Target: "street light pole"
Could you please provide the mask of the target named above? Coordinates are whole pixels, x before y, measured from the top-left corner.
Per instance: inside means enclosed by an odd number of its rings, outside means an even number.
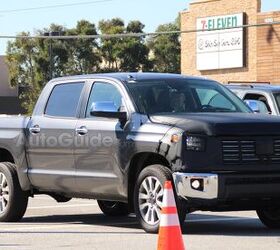
[[[54,65],[53,48],[53,39],[50,39],[49,50],[49,67],[50,75],[50,79],[53,79],[54,77]],[[44,33],[44,36],[60,36],[61,34],[61,32],[48,32]]]
[[[53,53],[53,41],[54,40],[50,39],[49,51],[50,63],[50,79],[53,79],[54,75],[53,72],[54,74],[53,70],[54,68]]]

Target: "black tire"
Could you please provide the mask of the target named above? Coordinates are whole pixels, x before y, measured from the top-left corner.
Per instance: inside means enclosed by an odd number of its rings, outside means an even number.
[[[280,229],[280,208],[269,208],[267,209],[261,209],[257,210],[257,214],[262,223],[267,227],[273,229]]]
[[[127,216],[129,213],[128,204],[120,202],[112,201],[107,201],[97,200],[99,207],[104,214],[108,216]]]
[[[20,221],[25,214],[28,202],[28,193],[23,191],[20,186],[15,165],[11,163],[5,163],[0,163],[0,178],[4,176],[5,180],[4,185],[1,185],[2,180],[0,180],[1,189],[0,192],[2,195],[3,203],[4,201],[6,206],[1,213],[0,209],[0,222],[16,222]],[[4,199],[4,195],[8,196],[9,200]],[[8,192],[4,191],[8,185]]]
[[[66,197],[61,195],[51,194],[50,193],[50,197],[51,197],[57,201],[59,203],[65,203],[70,201],[73,199],[70,197]]]
[[[150,224],[145,221],[141,213],[139,203],[139,196],[141,185],[145,179],[149,177],[156,178],[160,183],[163,188],[166,181],[172,181],[173,184],[172,172],[166,167],[162,165],[151,165],[142,170],[138,177],[134,191],[134,208],[136,216],[140,224],[145,231],[149,233],[157,233],[159,229],[159,227],[160,221],[159,221],[155,224]],[[185,205],[182,201],[177,198],[176,193],[175,191],[174,193],[177,205],[178,214],[181,226],[183,225],[187,212],[186,206]],[[173,190],[175,190],[174,188],[173,186]]]

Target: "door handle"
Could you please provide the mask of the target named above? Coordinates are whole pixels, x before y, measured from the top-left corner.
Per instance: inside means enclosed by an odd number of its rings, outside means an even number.
[[[88,129],[84,126],[80,126],[82,127],[76,128],[76,133],[80,135],[86,135],[88,133]]]
[[[33,134],[39,134],[40,133],[40,129],[39,125],[34,125],[34,126],[29,128],[29,132]]]

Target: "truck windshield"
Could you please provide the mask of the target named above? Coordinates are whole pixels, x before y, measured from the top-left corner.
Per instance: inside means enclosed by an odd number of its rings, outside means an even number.
[[[235,112],[248,113],[252,112],[247,106],[246,104],[230,91],[221,85],[214,81],[205,80],[187,79],[179,79],[171,80],[159,79],[161,80],[156,80],[129,82],[127,84],[135,103],[138,108],[140,113],[146,114],[163,113],[194,113],[217,112]]]

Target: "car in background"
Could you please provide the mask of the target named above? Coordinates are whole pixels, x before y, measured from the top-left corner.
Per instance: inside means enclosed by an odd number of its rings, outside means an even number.
[[[272,85],[269,83],[233,82],[228,83],[230,84],[224,85],[228,88],[233,92],[247,104],[254,112],[258,113],[269,114],[273,115],[280,116],[280,85]]]

